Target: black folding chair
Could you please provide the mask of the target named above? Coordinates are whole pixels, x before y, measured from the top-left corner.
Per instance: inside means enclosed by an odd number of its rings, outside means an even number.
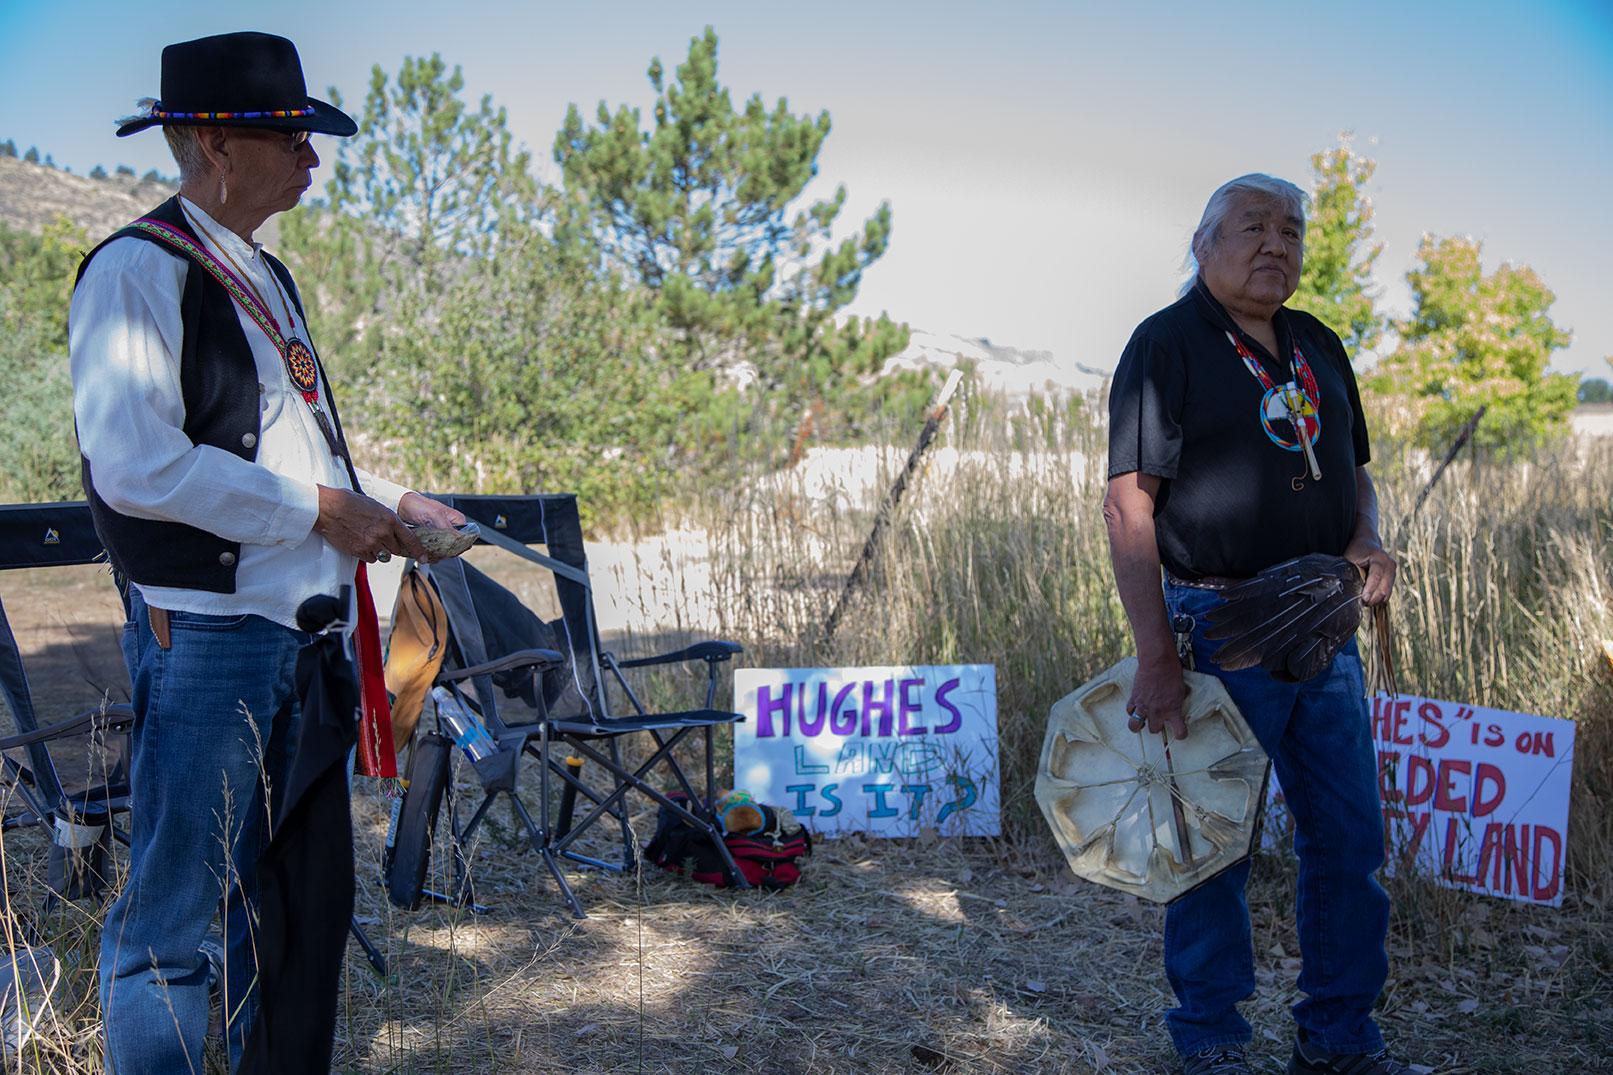
[[[129,705],[108,702],[53,724],[41,725],[16,639],[0,603],[0,698],[16,723],[16,733],[0,739],[0,759],[6,784],[13,789],[20,808],[5,814],[2,831],[34,825],[48,825],[53,842],[49,883],[51,900],[98,894],[102,885],[111,881],[105,862],[111,838],[127,846],[130,835],[115,820],[129,811],[128,733],[135,716]],[[0,506],[0,570],[80,565],[104,562],[105,556],[85,501]],[[351,929],[377,973],[386,974],[385,959],[355,920]],[[72,775],[65,781],[61,774],[64,768]]]
[[[15,792],[14,809],[8,809],[0,828],[6,831],[33,825],[47,825],[52,835],[51,898],[97,894],[104,883],[105,853],[112,837],[127,845],[128,833],[114,824],[114,817],[128,809],[127,731],[134,718],[129,706],[107,702],[54,724],[41,725],[15,635],[0,603],[0,697],[15,721],[15,733],[0,739],[0,760],[6,784]],[[92,564],[105,558],[87,507],[82,501],[0,506],[0,570]],[[69,775],[65,781],[57,762],[62,761]]]
[[[714,709],[721,667],[743,648],[733,642],[705,641],[659,656],[622,661],[600,647],[576,498],[570,494],[506,497],[447,495],[439,497],[479,524],[484,541],[546,570],[552,578],[561,616],[553,625],[554,646],[489,653],[486,600],[477,601],[477,576],[459,560],[446,560],[426,568],[445,606],[453,645],[437,682],[460,704],[479,714],[498,750],[474,766],[484,796],[464,826],[453,826],[461,847],[471,839],[499,796],[507,797],[531,845],[547,867],[575,917],[586,914],[561,868],[561,860],[615,872],[634,869],[637,854],[628,820],[627,794],[637,791],[711,837],[735,887],[749,887],[728,853],[709,805],[715,795],[714,729],[744,719],[740,714]],[[671,712],[650,712],[624,674],[624,670],[680,662],[705,662],[707,673],[702,707]],[[619,863],[582,853],[577,842],[598,823],[614,820],[623,846]],[[703,738],[705,793],[699,795],[680,764],[674,750],[695,732]],[[539,802],[536,819],[516,792],[517,772],[523,757],[537,761]],[[622,760],[621,738],[640,733],[650,736],[654,749],[647,759],[634,766]],[[511,678],[548,676],[552,686],[557,673],[563,681],[557,690],[510,691]],[[556,755],[561,750],[609,775],[607,786],[582,779],[582,767]],[[670,778],[684,798],[674,798],[651,781],[656,772]],[[622,713],[614,709],[605,671],[625,703]],[[524,693],[536,706],[511,706],[513,696]],[[561,789],[560,808],[551,811],[551,786]],[[585,812],[576,819],[571,806],[585,799]]]

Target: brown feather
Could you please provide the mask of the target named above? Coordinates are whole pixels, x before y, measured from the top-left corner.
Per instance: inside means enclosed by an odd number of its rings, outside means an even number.
[[[1224,641],[1213,658],[1219,667],[1230,672],[1259,665],[1281,681],[1299,682],[1322,672],[1358,628],[1363,580],[1355,566],[1342,558],[1314,554],[1281,563],[1223,592],[1225,603],[1208,613],[1207,639]]]

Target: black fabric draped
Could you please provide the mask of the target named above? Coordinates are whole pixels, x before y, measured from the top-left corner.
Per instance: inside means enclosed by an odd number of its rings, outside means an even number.
[[[341,971],[355,895],[354,866],[347,760],[357,737],[358,682],[339,635],[333,632],[314,641],[300,653],[295,676],[302,705],[296,756],[286,788],[274,790],[273,835],[260,860],[259,933],[258,937],[259,1007],[239,1071],[251,1075],[325,1072],[330,1069]]]

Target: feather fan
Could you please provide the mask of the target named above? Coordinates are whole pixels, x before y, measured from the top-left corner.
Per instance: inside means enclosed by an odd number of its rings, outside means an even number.
[[[1212,658],[1221,669],[1231,672],[1259,665],[1279,681],[1300,682],[1320,674],[1355,633],[1360,621],[1363,580],[1357,568],[1344,558],[1312,553],[1277,565],[1221,592],[1226,602],[1209,613],[1206,639],[1224,641]]]

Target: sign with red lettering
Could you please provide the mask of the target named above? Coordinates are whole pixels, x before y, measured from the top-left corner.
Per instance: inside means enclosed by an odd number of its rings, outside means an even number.
[[[1417,697],[1380,695],[1372,699],[1372,723],[1389,871],[1414,868],[1450,888],[1559,907],[1562,901],[1575,722]],[[1271,812],[1268,831],[1279,833],[1292,822],[1281,806]]]
[[[858,832],[887,836],[912,836],[929,827],[947,835],[1000,835],[995,669],[989,665],[787,669],[737,669],[734,705],[747,718],[734,729],[736,786],[764,802],[787,808],[806,826],[824,835]]]

